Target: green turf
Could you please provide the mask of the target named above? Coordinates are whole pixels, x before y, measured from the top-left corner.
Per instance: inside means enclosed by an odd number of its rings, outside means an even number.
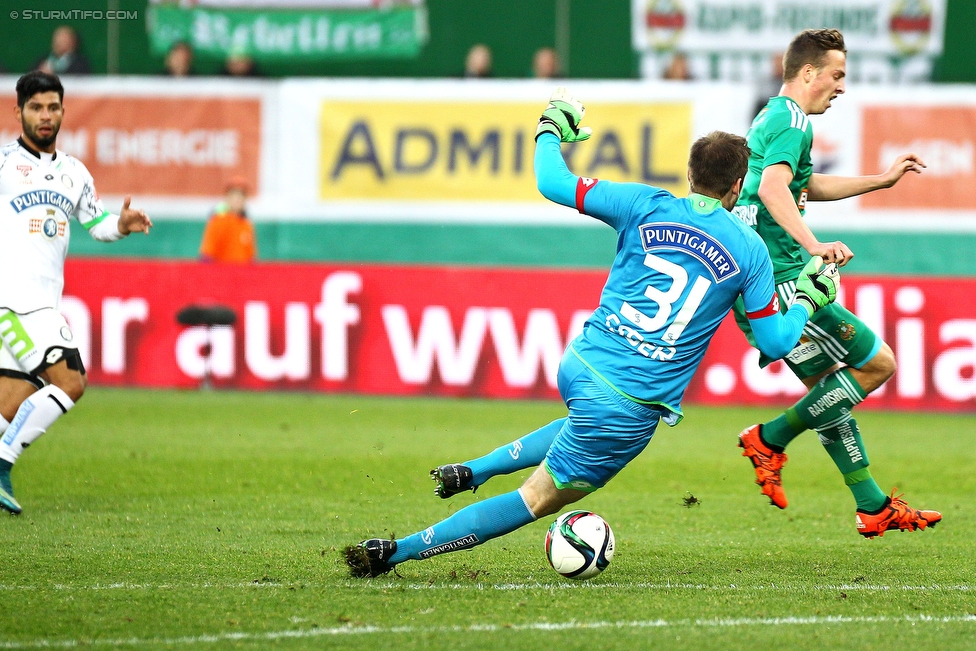
[[[734,443],[738,429],[770,414],[770,410],[687,408],[687,420],[674,430],[662,427],[646,451],[605,489],[581,503],[607,518],[617,535],[617,555],[607,573],[584,584],[561,579],[548,568],[541,549],[548,518],[476,549],[399,566],[401,577],[349,580],[339,559],[340,547],[368,536],[412,533],[469,503],[517,487],[520,476],[497,478],[477,492],[445,501],[435,498],[426,472],[435,464],[476,456],[564,413],[560,404],[319,396],[295,394],[169,392],[96,389],[23,456],[12,477],[25,514],[0,518],[0,649],[95,645],[99,648],[601,649],[634,648],[689,649],[972,649],[976,635],[976,523],[973,431],[976,417],[862,412],[859,419],[879,483],[904,489],[911,504],[943,510],[945,522],[933,530],[863,541],[853,527],[853,500],[812,434],[793,444],[784,479],[791,505],[784,513],[766,505]],[[684,508],[689,493],[701,503]]]

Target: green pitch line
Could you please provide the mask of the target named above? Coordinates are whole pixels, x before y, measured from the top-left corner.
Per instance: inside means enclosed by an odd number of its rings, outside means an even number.
[[[440,224],[259,222],[256,226],[259,254],[261,260],[352,262],[589,268],[607,268],[615,253],[615,232],[604,227],[504,226]],[[904,233],[818,232],[823,241],[842,239],[855,251],[856,258],[847,269],[855,273],[942,276],[976,276],[976,233]],[[166,258],[196,259],[205,222],[157,219],[151,237],[131,237],[110,247],[93,240],[78,227],[72,236],[71,256],[150,256]]]
[[[783,480],[791,501],[786,512],[771,508],[753,483],[753,471],[735,444],[741,427],[768,417],[770,410],[687,407],[688,418],[676,429],[661,428],[645,452],[608,485],[579,505],[603,515],[614,527],[618,548],[609,570],[588,583],[560,579],[546,564],[542,545],[550,517],[473,550],[400,565],[400,575],[374,581],[349,579],[340,560],[341,547],[366,537],[412,533],[472,502],[516,488],[527,473],[493,479],[476,493],[440,501],[426,473],[436,464],[468,459],[565,413],[561,403],[364,397],[274,393],[116,390],[96,388],[19,459],[12,478],[24,515],[0,518],[0,601],[0,648],[82,646],[134,648],[427,649],[446,644],[459,649],[535,648],[800,649],[890,649],[894,648],[971,650],[976,569],[971,542],[976,536],[976,449],[970,444],[976,416],[865,412],[858,418],[871,454],[873,474],[886,489],[896,484],[912,504],[942,510],[946,519],[934,530],[862,540],[854,528],[853,501],[813,433],[803,435],[792,447]]]

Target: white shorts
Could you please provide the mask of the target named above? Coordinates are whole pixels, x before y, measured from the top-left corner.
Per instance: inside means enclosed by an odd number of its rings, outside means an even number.
[[[64,317],[55,309],[47,308],[20,315],[0,307],[0,371],[0,375],[20,377],[24,374],[35,378],[49,367],[63,360],[68,360],[69,366],[81,365],[80,354],[73,340],[73,335]]]

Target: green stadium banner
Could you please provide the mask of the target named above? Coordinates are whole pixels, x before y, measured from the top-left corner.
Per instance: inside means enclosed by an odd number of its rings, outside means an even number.
[[[165,54],[174,43],[184,41],[190,43],[198,54],[223,57],[236,52],[247,54],[258,61],[345,59],[411,58],[418,56],[428,37],[426,8],[422,6],[400,6],[378,9],[313,9],[287,10],[229,9],[206,7],[185,8],[171,4],[148,7],[147,26],[154,54]]]

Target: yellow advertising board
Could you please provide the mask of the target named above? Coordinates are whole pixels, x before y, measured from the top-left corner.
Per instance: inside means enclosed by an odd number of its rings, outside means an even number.
[[[543,201],[536,188],[533,167],[535,125],[541,110],[537,102],[467,101],[352,101],[328,99],[322,102],[320,117],[320,164],[319,197],[324,200],[525,201]],[[686,165],[692,132],[692,101],[660,103],[588,103],[584,124],[595,130],[591,140],[562,148],[570,169],[578,175],[617,181],[644,182],[684,196],[687,190]]]

